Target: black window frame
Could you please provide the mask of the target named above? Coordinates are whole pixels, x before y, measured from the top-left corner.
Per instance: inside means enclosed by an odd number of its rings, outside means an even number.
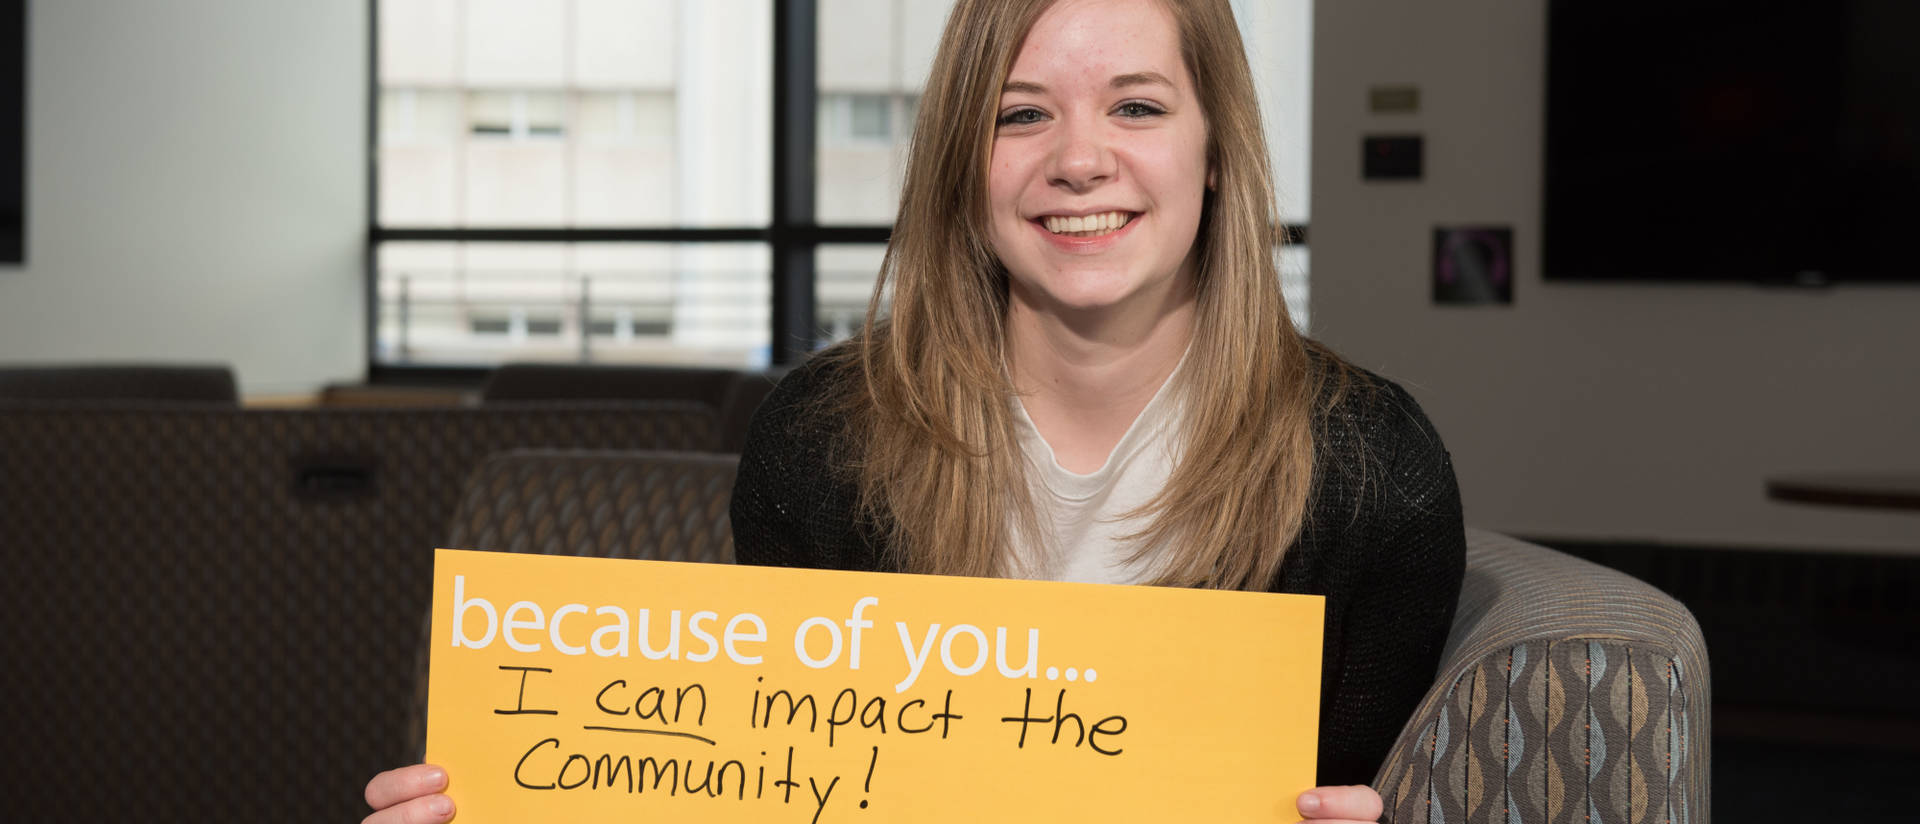
[[[823,225],[816,220],[816,150],[818,10],[817,0],[773,0],[772,191],[769,225],[704,228],[388,228],[381,226],[378,212],[379,112],[379,0],[368,0],[368,230],[365,262],[367,375],[370,383],[421,383],[478,384],[492,367],[383,364],[378,359],[379,310],[377,252],[379,244],[392,241],[565,242],[762,242],[771,249],[771,362],[775,367],[796,364],[817,348],[822,339],[815,321],[816,249],[823,244],[887,244],[893,228],[883,225]],[[1282,227],[1290,244],[1306,245],[1306,225],[1292,223]]]

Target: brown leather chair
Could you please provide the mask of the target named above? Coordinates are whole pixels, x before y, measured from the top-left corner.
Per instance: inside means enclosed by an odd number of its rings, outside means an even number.
[[[482,404],[509,401],[691,401],[711,408],[720,420],[719,449],[728,452],[740,452],[752,414],[788,369],[780,367],[762,371],[633,365],[601,365],[519,363],[502,365],[494,371],[480,393]]]
[[[754,413],[783,377],[790,371],[790,367],[775,367],[765,371],[737,373],[719,412],[720,449],[737,454],[743,450],[747,431]]]
[[[86,365],[82,366],[41,366],[0,368],[0,401],[132,401],[203,402],[238,405],[237,383],[230,369],[222,365],[173,366],[163,365]]]
[[[702,403],[717,412],[724,404],[738,370],[714,368],[527,363],[509,363],[495,369],[481,391],[481,402],[577,400],[604,401],[651,401],[678,400]]]

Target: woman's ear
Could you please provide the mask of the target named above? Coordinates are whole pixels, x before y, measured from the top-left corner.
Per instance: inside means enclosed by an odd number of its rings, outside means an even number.
[[[1208,191],[1213,191],[1217,189],[1217,170],[1210,166],[1206,179],[1205,186]]]

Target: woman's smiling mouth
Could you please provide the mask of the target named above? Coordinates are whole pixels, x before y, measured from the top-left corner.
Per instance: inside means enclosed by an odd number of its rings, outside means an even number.
[[[1034,220],[1053,235],[1078,238],[1097,237],[1117,232],[1126,226],[1138,213],[1124,211],[1111,211],[1082,216],[1045,215]]]
[[[1143,213],[1126,211],[1110,211],[1081,216],[1045,215],[1028,220],[1029,224],[1057,250],[1075,254],[1090,254],[1103,252],[1132,234]]]

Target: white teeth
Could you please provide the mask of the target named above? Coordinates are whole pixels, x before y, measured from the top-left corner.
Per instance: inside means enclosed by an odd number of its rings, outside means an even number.
[[[1131,213],[1115,211],[1082,217],[1048,216],[1042,220],[1044,226],[1051,232],[1057,234],[1074,234],[1084,236],[1095,236],[1117,230],[1125,226],[1131,220]]]

